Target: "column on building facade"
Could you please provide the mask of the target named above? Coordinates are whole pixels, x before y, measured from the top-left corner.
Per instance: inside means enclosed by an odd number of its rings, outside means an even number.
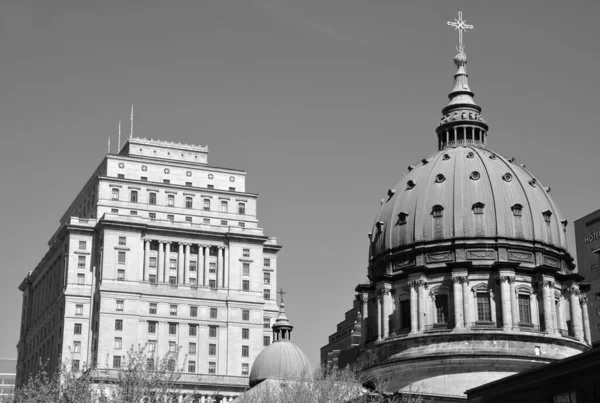
[[[209,261],[209,246],[205,245],[200,246],[203,250],[203,257],[204,255],[203,263],[204,261],[203,268],[203,286],[206,286],[208,281],[207,282],[207,277],[209,264],[208,259]]]
[[[377,316],[377,339],[378,341],[382,339],[382,305],[381,301],[382,297],[381,293],[377,293],[376,296]]]
[[[462,286],[463,296],[463,315],[464,319],[465,327],[469,327],[470,325],[470,312],[469,305],[470,301],[469,296],[469,282],[468,275],[463,278]]]
[[[427,320],[426,307],[426,291],[428,287],[427,282],[423,280],[420,280],[418,286],[418,311],[419,331],[424,331]]]
[[[410,281],[408,282],[410,289],[410,300],[411,322],[411,333],[414,333],[418,331],[418,309],[417,281]]]
[[[217,287],[218,289],[220,285],[223,277],[222,270],[223,266],[222,247],[218,247],[217,252],[217,260],[216,281]]]
[[[553,288],[553,280],[543,279],[541,284],[542,286],[542,293],[544,316],[544,321],[545,331],[549,334],[553,334],[554,332],[552,320],[552,312],[551,305],[550,292]]]
[[[224,251],[224,262],[223,267],[224,265],[223,287],[228,289],[229,287],[229,248],[225,246]]]
[[[145,239],[144,242],[144,266],[143,281],[148,281],[149,279],[149,274],[150,250],[151,242],[149,239]]]
[[[557,309],[556,304],[556,300],[554,287],[551,287],[549,291],[550,297],[551,312],[552,318],[552,324],[554,333],[557,334],[559,333],[559,323]]]
[[[458,276],[452,276],[453,284],[453,292],[454,314],[455,328],[463,328],[464,326],[463,310],[462,293],[461,285],[462,283],[462,277]]]
[[[585,341],[589,344],[591,344],[591,333],[590,328],[588,308],[588,303],[587,305],[588,300],[586,296],[581,296],[580,299],[580,303],[583,322],[582,324],[583,328],[583,332],[585,337]]]
[[[512,319],[511,300],[510,282],[511,276],[502,275],[500,279],[501,297],[501,302],[503,322],[503,326],[504,330],[508,330],[512,328],[513,318]]]
[[[509,276],[510,296],[510,301],[512,321],[512,327],[518,328],[518,324],[520,320],[519,314],[518,299],[516,289],[516,280],[514,276]]]
[[[185,258],[184,263],[184,280],[185,284],[190,284],[190,245],[191,244],[188,243],[184,244],[184,254]],[[196,265],[196,270],[198,270],[198,262]],[[197,281],[196,285],[197,283],[198,285],[198,279]]]
[[[577,287],[571,286],[569,290],[570,295],[570,299],[571,317],[572,325],[575,337],[581,341],[583,341],[583,330],[581,312],[581,308],[579,302],[579,296],[580,292]]]
[[[368,294],[362,294],[362,326],[361,330],[362,334],[361,333],[362,344],[366,346],[368,339],[368,303],[368,298],[369,298]]]
[[[178,247],[177,269],[177,284],[181,285],[185,284],[184,273],[184,247],[183,243],[179,242]]]
[[[564,309],[563,303],[562,296],[559,296],[557,305],[556,309],[557,313],[557,331],[561,329],[566,329],[566,321],[564,315],[563,309]]]
[[[157,266],[158,276],[158,282],[163,283],[164,283],[165,280],[164,275],[164,255],[165,255],[164,251],[165,243],[159,240],[158,245],[158,262]]]
[[[387,338],[389,334],[389,316],[390,314],[389,309],[391,301],[390,302],[391,295],[391,291],[388,287],[381,290],[382,304],[382,338]]]

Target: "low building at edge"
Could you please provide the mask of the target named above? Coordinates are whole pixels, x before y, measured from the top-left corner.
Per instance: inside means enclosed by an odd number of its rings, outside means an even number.
[[[133,137],[128,139],[117,154],[108,153],[61,218],[59,227],[49,241],[49,250],[19,286],[23,296],[17,370],[17,386],[26,382],[30,375],[36,373],[40,360],[47,361],[51,374],[66,358],[75,371],[94,364],[101,368],[120,368],[130,346],[146,346],[148,353],[161,357],[180,347],[178,368],[185,367],[180,381],[183,392],[195,390],[199,401],[229,401],[247,388],[251,363],[271,341],[271,326],[278,312],[275,296],[278,252],[281,247],[274,238],[265,235],[257,219],[257,194],[246,192],[246,173],[240,170],[207,165],[207,147]]]
[[[488,149],[489,126],[481,114],[482,108],[475,103],[466,72],[467,59],[460,41],[459,52],[454,59],[457,69],[449,99],[436,130],[438,151],[409,166],[399,182],[381,195],[381,202],[368,238],[368,283],[357,285],[354,305],[321,351],[322,363],[343,367],[352,363],[370,376],[384,380],[388,390],[420,393],[434,397],[434,401],[453,401],[466,398],[465,391],[502,378],[564,359],[588,350],[592,341],[583,278],[577,271],[567,245],[567,222],[545,186],[519,161]],[[461,31],[465,26],[460,13],[454,24]]]

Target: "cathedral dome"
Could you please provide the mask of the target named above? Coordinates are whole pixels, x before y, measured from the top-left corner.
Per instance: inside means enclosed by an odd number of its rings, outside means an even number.
[[[249,379],[249,385],[252,387],[267,379],[298,379],[312,374],[312,368],[306,355],[291,340],[291,332],[293,328],[285,313],[284,303],[281,301],[280,311],[275,323],[272,328],[274,333],[274,341],[259,354],[253,363]]]
[[[507,158],[480,146],[464,144],[441,150],[420,162],[410,170],[394,188],[389,190],[376,217],[371,236],[371,259],[391,251],[400,250],[413,244],[449,240],[483,238],[494,241],[510,239],[540,243],[567,251],[566,222],[548,192],[530,172],[512,158]]]

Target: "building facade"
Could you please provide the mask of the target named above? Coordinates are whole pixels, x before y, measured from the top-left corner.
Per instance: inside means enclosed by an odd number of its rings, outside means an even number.
[[[442,402],[465,397],[466,390],[513,374],[578,354],[590,348],[591,338],[583,277],[578,274],[567,246],[567,223],[546,188],[519,162],[490,150],[487,145],[489,128],[469,86],[466,70],[467,58],[461,40],[454,61],[457,68],[448,105],[442,109],[442,117],[436,129],[438,151],[410,166],[398,183],[383,195],[369,236],[368,273],[369,283],[356,287],[362,321],[360,349],[350,348],[336,353],[339,366],[354,364],[371,376],[386,382],[389,391],[420,392]],[[337,347],[333,339],[321,351],[323,363]],[[453,25],[461,31],[467,27],[460,15]]]
[[[577,254],[577,260],[579,273],[585,278],[585,282],[589,284],[590,288],[588,295],[590,312],[590,318],[591,340],[594,346],[600,345],[600,210],[598,210],[574,222]]]
[[[0,403],[12,403],[14,399],[15,380],[17,360],[15,359],[0,358]]]
[[[37,369],[39,359],[48,360],[51,372],[67,358],[72,368],[79,369],[92,364],[102,368],[119,368],[131,346],[145,346],[149,353],[160,357],[180,348],[178,367],[185,366],[181,382],[207,396],[218,390],[226,401],[247,387],[249,370],[253,360],[271,340],[271,324],[278,312],[275,296],[278,246],[276,239],[265,236],[257,218],[257,194],[246,192],[246,175],[244,171],[207,165],[207,147],[130,137],[117,154],[107,155],[61,218],[59,227],[49,242],[49,250],[35,269],[28,274],[19,287],[23,294],[21,330],[18,346],[17,384],[22,383]]]

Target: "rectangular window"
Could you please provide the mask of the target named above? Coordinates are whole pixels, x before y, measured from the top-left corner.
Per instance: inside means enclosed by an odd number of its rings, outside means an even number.
[[[526,294],[518,294],[519,319],[520,323],[528,324],[532,323],[531,317],[530,300],[530,295]]]
[[[166,184],[170,184],[170,180],[168,179],[163,179],[163,183]]]
[[[238,222],[239,227],[245,228],[245,223],[243,222]]]
[[[242,372],[241,370],[242,375],[248,375],[249,373],[249,364],[245,363],[243,363],[242,366]]]
[[[167,198],[167,205],[170,206],[174,206],[174,203],[175,199],[174,195],[168,195]]]
[[[209,337],[212,338],[216,338],[217,336],[217,326],[209,326]]]
[[[114,356],[113,359],[113,368],[120,368],[121,366],[121,356]]]
[[[211,374],[216,374],[216,363],[214,362],[209,362],[208,365],[208,373]]]
[[[85,241],[79,241],[79,250],[86,250],[87,246],[87,242]]]
[[[242,348],[242,357],[249,357],[249,346],[245,345],[243,345]]]
[[[156,219],[156,213],[151,213],[153,212],[149,213],[149,218],[152,220]]]
[[[177,316],[177,305],[170,305],[170,316]]]
[[[193,317],[197,317],[198,311],[198,307],[196,306],[191,306],[190,309],[190,316]]]
[[[130,215],[137,215],[137,211],[131,210],[130,213]]]
[[[124,330],[123,329],[123,320],[117,319],[115,321],[115,330],[120,331]]]
[[[114,214],[118,214],[119,212],[119,210],[117,209],[113,209],[115,208],[111,209],[111,213]]]
[[[116,300],[116,310],[119,311],[123,311],[124,309],[124,300]]]
[[[126,244],[126,237],[119,237],[118,245],[119,244],[121,246],[125,246]]]
[[[152,358],[147,358],[146,366],[146,370],[149,371],[154,371],[155,365],[154,359]]]
[[[169,352],[175,352],[176,350],[176,342],[172,341],[170,341],[169,344]]]
[[[134,190],[135,191],[131,191],[130,196],[130,202],[137,203],[138,201],[138,192]]]
[[[190,187],[192,187],[192,182],[185,182],[185,186]]]
[[[216,344],[209,344],[209,353],[207,353],[211,356],[215,356],[216,354]]]
[[[157,304],[155,303],[150,303],[149,306],[149,314],[157,314]]]
[[[264,318],[263,321],[263,328],[266,329],[271,329],[270,319],[268,318]]]
[[[271,259],[269,258],[265,258],[264,261],[264,267],[270,267],[271,265]]]
[[[149,351],[151,352],[155,352],[156,350],[156,341],[148,341],[147,343]]]
[[[189,271],[192,272],[196,272],[197,268],[197,262],[195,261],[190,261],[189,264]]]
[[[209,273],[216,273],[216,263],[212,262],[210,262],[209,265]]]
[[[268,289],[264,289],[263,295],[264,293],[264,298],[265,300],[269,300],[271,299],[270,296],[270,290]]]
[[[175,276],[170,276],[169,279],[169,284],[172,285],[177,285],[177,277]]]
[[[170,259],[169,262],[169,268],[172,269],[177,269],[177,260],[175,259]]]
[[[401,301],[400,301],[401,323],[401,328],[404,329],[410,328],[411,324],[410,315],[410,300],[403,300]]]
[[[245,328],[243,329],[242,330],[242,339],[249,339],[250,330]]]
[[[125,175],[123,174],[119,174],[116,176],[120,179],[124,179],[125,177]]]
[[[74,326],[74,334],[82,334],[82,324],[78,323],[75,323]]]
[[[210,318],[212,319],[216,319],[217,317],[217,308],[210,308]]]
[[[168,367],[167,365],[168,371],[173,372],[176,370],[176,364],[174,359],[169,359],[168,362]]]
[[[229,191],[231,191],[235,192],[235,187],[229,187]]]
[[[152,192],[150,193],[149,194],[149,204],[152,205],[156,205],[157,203],[157,197],[156,193]]]
[[[216,281],[217,280],[211,279],[209,281],[209,287],[212,289],[216,289]]]
[[[209,256],[213,256],[216,257],[218,253],[218,248],[216,247],[210,247],[209,250]]]
[[[195,287],[197,286],[197,282],[196,278],[190,278],[190,285],[191,287]]]
[[[83,315],[83,305],[76,305],[75,314],[78,315]]]
[[[188,364],[188,372],[191,373],[195,373],[196,371],[196,362],[194,361],[189,361]]]
[[[118,350],[122,349],[122,338],[118,337],[114,339],[114,349],[118,349]]]
[[[126,252],[122,251],[119,251],[118,254],[118,264],[126,264]]]
[[[167,219],[171,221],[174,221],[174,215],[167,215]]]
[[[112,200],[118,200],[119,198],[119,190],[114,188],[112,190]]]
[[[125,279],[125,270],[123,269],[118,269],[117,276],[117,280],[121,280],[121,281]]]
[[[263,346],[265,346],[265,347],[270,345],[270,340],[271,342],[270,336],[264,336],[263,339]]]
[[[191,224],[192,220],[192,217],[188,216],[186,216],[185,219],[186,222],[190,222]]]
[[[83,269],[87,268],[86,267],[86,256],[78,256],[78,268]]]
[[[177,333],[177,324],[173,323],[169,323],[169,335],[176,335]]]
[[[157,322],[148,322],[148,333],[151,334],[156,334]]]
[[[224,220],[221,220],[221,224],[222,226],[226,226],[228,225],[228,221]]]
[[[271,282],[271,277],[270,273],[264,273],[264,284],[270,284]]]
[[[245,321],[249,321],[250,319],[250,311],[248,310],[242,310],[242,320]]]
[[[186,197],[185,202],[185,208],[191,209],[192,207],[193,209],[193,201],[192,197]]]
[[[85,274],[80,273],[78,274],[77,275],[77,284],[81,284],[79,285],[85,284]]]
[[[250,281],[248,280],[243,280],[242,283],[242,290],[245,291],[249,291],[250,289]]]
[[[72,364],[71,366],[72,372],[78,372],[80,368],[80,361],[78,360],[72,360]]]
[[[196,343],[190,342],[189,345],[189,354],[196,354]]]
[[[143,181],[148,181],[148,177],[142,176],[141,176],[140,180]]]
[[[210,199],[203,199],[203,210],[206,211],[210,211]]]
[[[228,202],[224,200],[222,200],[221,203],[221,212],[228,212]]]
[[[448,295],[441,295],[437,294],[439,295],[435,295],[436,320],[436,323],[448,323]]]
[[[250,250],[248,249],[243,249],[243,257],[247,258],[250,257]]]
[[[214,189],[214,185],[212,184],[207,184],[207,188],[210,189]]]
[[[80,353],[81,351],[81,342],[79,341],[74,341],[73,344],[73,352],[76,353]]]
[[[243,275],[249,275],[250,273],[250,263],[243,262]]]
[[[476,293],[477,307],[477,313],[478,321],[491,321],[491,315],[489,295],[486,291],[486,293]]]
[[[149,267],[152,268],[156,268],[157,266],[157,258],[155,257],[150,257],[149,260]]]
[[[195,325],[189,325],[189,336],[196,336],[197,334],[197,326]]]
[[[210,219],[206,218],[203,218],[203,224],[210,224]]]
[[[158,283],[157,282],[157,279],[155,274],[149,274],[149,283],[154,284]]]

